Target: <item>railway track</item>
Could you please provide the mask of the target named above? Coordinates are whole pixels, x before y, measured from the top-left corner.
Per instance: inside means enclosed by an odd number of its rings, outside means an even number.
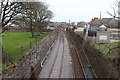
[[[69,32],[64,32],[66,33],[69,40],[71,53],[72,58],[73,68],[74,78],[82,78],[96,80],[97,79],[95,74],[93,70],[87,57],[83,51],[83,49],[81,45],[83,44],[82,41],[82,40],[79,36],[75,36],[73,33]]]
[[[85,72],[86,78],[92,78],[93,80],[97,80],[97,77],[93,69],[92,68],[92,67],[87,56],[84,51],[84,43],[83,38],[77,35],[75,35],[77,39],[79,45],[84,56],[84,57],[88,63],[88,64],[84,66],[84,70]]]
[[[67,32],[67,36],[69,40],[68,40],[70,44],[70,46],[69,44],[71,52],[72,60],[72,65],[73,63],[72,67],[73,65],[73,70],[74,78],[85,78],[83,69],[81,63],[80,59],[79,58],[78,53],[76,48],[77,47],[73,45],[75,45],[71,35],[68,33]]]
[[[64,44],[63,46],[64,42],[63,35],[60,31],[59,34],[61,36],[57,37],[61,39],[60,40],[58,48],[56,53],[55,58],[50,71],[49,74],[48,78],[60,78],[61,74],[62,69],[61,71],[62,67],[63,57],[64,49]],[[56,61],[59,56],[61,56],[61,63],[57,64],[58,65],[60,65],[59,70],[59,71],[55,73],[57,74],[58,72],[58,75],[56,76],[54,72],[55,70],[56,72],[55,67],[56,65],[55,65],[57,61]],[[57,53],[63,53],[61,55]],[[61,42],[62,40],[63,44]]]
[[[70,56],[68,50],[69,52],[69,47],[67,46],[68,44],[66,43],[66,39],[64,34],[60,29],[58,32],[58,36],[57,40],[56,40],[54,45],[53,45],[51,50],[50,48],[50,52],[49,54],[46,58],[44,62],[43,60],[44,63],[41,65],[43,65],[42,69],[43,68],[41,72],[40,73],[39,78],[49,78],[47,79],[54,78],[72,78],[71,75],[72,77],[71,71],[72,73],[72,67],[70,63]]]

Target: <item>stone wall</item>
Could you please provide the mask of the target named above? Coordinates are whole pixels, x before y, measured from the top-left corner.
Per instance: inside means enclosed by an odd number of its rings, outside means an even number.
[[[27,56],[23,57],[23,59],[22,59],[16,63],[15,64],[16,67],[11,69],[5,70],[7,71],[2,71],[2,77],[5,78],[31,78],[31,74],[32,76],[35,69],[31,69],[34,68],[35,68],[35,67],[38,63],[42,63],[41,62],[44,58],[46,55],[46,54],[50,47],[53,43],[57,36],[56,37],[56,32],[54,32],[48,36],[40,42],[39,43],[38,42],[36,46],[27,53]],[[37,67],[42,67],[40,66],[39,66]]]

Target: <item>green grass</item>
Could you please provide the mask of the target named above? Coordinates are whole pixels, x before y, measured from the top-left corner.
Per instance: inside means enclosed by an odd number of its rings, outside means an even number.
[[[31,33],[29,32],[6,32],[2,34],[4,37],[2,37],[2,41],[5,52],[7,52],[9,56],[13,61],[17,61],[19,59],[23,56],[26,55],[27,51],[28,52],[30,48],[30,41],[32,44],[32,46],[34,46],[36,42],[36,40],[37,39],[37,41],[39,41],[46,37],[48,34],[49,36],[49,32],[43,32],[40,37],[35,38],[31,38]]]
[[[102,52],[102,54],[104,57],[113,59],[118,57],[119,51],[120,51],[120,48],[115,48],[115,47],[117,47],[118,45],[120,45],[120,42],[113,42],[113,43],[109,43],[109,44],[102,44],[100,45],[100,50]],[[96,48],[99,49],[99,45],[95,45]],[[110,52],[109,52],[109,49],[111,49]],[[112,49],[112,48],[115,48],[115,49]],[[108,53],[109,52],[109,53]]]

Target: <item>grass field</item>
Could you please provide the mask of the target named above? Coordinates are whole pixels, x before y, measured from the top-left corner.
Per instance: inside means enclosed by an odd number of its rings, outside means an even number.
[[[46,37],[48,34],[49,36],[49,32],[44,32],[40,35],[42,36],[36,37],[38,38],[30,38],[31,37],[31,33],[29,32],[6,32],[2,34],[4,37],[2,37],[2,42],[5,52],[7,52],[9,56],[13,61],[17,61],[19,59],[24,55],[26,55],[26,54],[30,48],[30,41],[32,44],[32,46],[34,46],[36,42],[36,39],[38,40],[37,41],[39,41]]]
[[[115,48],[116,47],[120,45],[120,42],[112,42],[114,43],[104,44],[100,45],[100,51],[101,51],[103,56],[107,58],[111,58],[112,59],[117,58],[120,50],[120,48]],[[99,49],[99,46],[98,45],[94,46],[98,49]],[[111,49],[110,51],[109,53],[109,49]],[[115,49],[113,49],[114,47]]]

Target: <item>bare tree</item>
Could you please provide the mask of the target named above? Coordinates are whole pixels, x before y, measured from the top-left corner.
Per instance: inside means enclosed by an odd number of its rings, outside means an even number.
[[[117,2],[114,2],[114,5],[116,6],[112,7],[113,12],[111,12],[107,11],[108,14],[114,18],[119,18],[120,13],[119,9],[120,11],[120,1],[118,0],[115,1]],[[114,8],[117,7],[117,9]],[[118,17],[117,15],[118,13]]]
[[[41,6],[37,12],[38,16],[37,22],[39,23],[38,27],[39,31],[39,33],[41,33],[43,28],[46,26],[47,26],[47,24],[53,16],[53,15],[52,11],[48,10],[48,7],[43,3],[42,2]],[[39,35],[39,34],[38,33],[38,35]]]
[[[52,11],[48,10],[48,8],[44,3],[40,2],[25,2],[27,3],[22,3],[23,11],[22,11],[24,15],[25,19],[26,17],[28,22],[29,20],[29,28],[31,32],[33,38],[34,37],[36,36],[34,34],[35,28],[39,34],[39,31],[41,34],[43,27],[47,26],[46,25],[46,22],[50,20],[52,17]]]
[[[20,4],[19,6],[18,2],[12,2],[8,0],[4,0],[1,4],[2,5],[1,18],[2,22],[1,20],[2,24],[2,32],[3,32],[7,29],[7,25],[12,19],[13,21],[13,19],[17,14],[21,13]]]
[[[112,7],[113,12],[111,12],[107,11],[108,14],[114,18],[117,18],[118,19],[117,24],[118,29],[120,26],[120,20],[119,22],[120,16],[120,0],[116,0],[116,2],[114,2],[114,5],[116,6]],[[117,8],[116,9],[116,7],[117,7]],[[118,15],[118,16],[117,17],[117,15]]]
[[[26,20],[27,25],[28,25],[32,35],[32,37],[35,37],[34,32],[34,30],[37,26],[40,32],[42,32],[42,28],[44,27],[43,25],[52,18],[52,11],[48,10],[48,6],[41,2],[13,2],[9,0],[5,0],[1,3],[2,5],[2,11],[1,18],[2,22],[1,20],[2,24],[2,32],[3,32],[8,29],[7,23],[8,24],[10,22],[15,21],[14,18],[16,18],[17,15],[21,15],[24,17],[22,18],[26,18],[23,20]]]
[[[116,14],[117,16],[117,10],[116,12],[115,8],[113,8],[113,12],[112,13],[108,11],[107,12],[108,14],[114,18],[117,18]]]
[[[23,2],[22,4],[21,2],[22,12],[23,18],[25,18],[31,32],[32,37],[35,37],[34,33],[34,29],[35,25],[34,27],[35,17],[34,19],[35,15],[36,11],[35,13],[36,9],[35,11],[35,3],[37,2]]]

